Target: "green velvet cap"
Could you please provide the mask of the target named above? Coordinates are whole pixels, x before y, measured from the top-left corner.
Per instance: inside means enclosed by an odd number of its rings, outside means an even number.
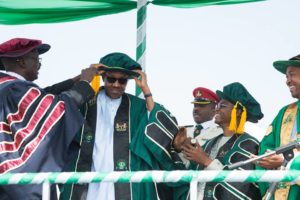
[[[264,115],[261,111],[260,105],[254,98],[241,83],[236,82],[230,84],[223,87],[223,91],[221,91],[217,90],[216,92],[219,98],[224,99],[229,101],[233,104],[236,104],[237,101],[241,103],[242,105],[246,107],[247,113],[247,121],[254,122],[258,122],[258,120],[262,119]]]
[[[276,61],[273,63],[273,65],[275,68],[276,69],[280,72],[284,74],[286,74],[286,71],[289,66],[300,67],[300,55],[296,55],[298,56],[293,57],[288,60],[284,60]]]
[[[124,73],[129,75],[129,78],[138,77],[139,77],[139,73],[132,71],[135,70],[142,70],[141,65],[127,55],[123,53],[115,52],[117,53],[111,53],[101,58],[99,62],[100,63],[106,66],[100,66],[99,70],[110,71],[115,71]]]

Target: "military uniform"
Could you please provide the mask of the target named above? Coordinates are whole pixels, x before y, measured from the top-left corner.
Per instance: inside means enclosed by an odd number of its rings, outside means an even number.
[[[214,119],[213,118],[208,120],[194,126],[193,136],[189,135],[187,136],[189,137],[196,138],[198,142],[201,146],[205,144],[208,140],[213,138],[221,134],[222,133],[222,129],[218,125],[214,123]],[[198,87],[193,90],[194,101],[191,103],[195,105],[193,106],[203,106],[208,105],[213,103],[214,104],[218,103],[219,99],[217,95],[212,91],[207,88],[202,87]],[[204,109],[200,107],[199,109]],[[188,133],[191,131],[187,131]]]

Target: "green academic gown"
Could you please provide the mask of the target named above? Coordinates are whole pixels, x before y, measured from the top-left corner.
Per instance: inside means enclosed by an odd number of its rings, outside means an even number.
[[[300,127],[300,122],[299,101],[294,103],[293,103],[286,106],[281,109],[269,127],[266,134],[262,140],[260,144],[259,156],[265,153],[267,149],[273,150],[277,147],[284,145],[290,142],[290,138],[293,128],[296,119],[297,129],[297,137],[299,137]],[[277,186],[276,195],[276,199],[286,199],[293,200],[299,199],[300,193],[300,188],[298,184],[291,185],[288,183],[279,183]],[[269,187],[269,183],[259,183],[260,190],[262,195],[264,196],[266,192]],[[257,169],[264,170],[264,168],[257,166]],[[271,198],[274,199],[274,197]]]
[[[118,153],[114,153],[114,157],[119,157],[123,154],[124,158],[124,162],[120,163],[114,158],[115,167],[115,171],[133,171],[156,170],[179,170],[184,169],[184,165],[176,153],[172,148],[171,143],[177,131],[176,122],[169,112],[162,106],[156,103],[152,111],[149,114],[146,107],[146,101],[132,95],[125,93],[122,97],[122,101],[115,118],[114,127],[114,141],[120,135],[128,135],[127,144],[123,142],[119,144],[114,143],[114,151],[120,149],[127,145],[127,150]],[[86,122],[81,132],[78,134],[77,141],[74,141],[74,149],[76,149],[76,144],[79,148],[74,155],[74,158],[66,171],[86,172],[91,171],[92,159],[95,133],[97,110],[96,98],[90,101],[85,110]],[[123,189],[129,187],[130,193],[127,199],[138,200],[151,200],[162,199],[186,199],[188,188],[188,184],[148,183],[134,183],[130,184],[118,183],[115,188]],[[65,185],[62,187],[60,199],[86,199],[88,184],[80,184],[75,185]],[[116,200],[118,199],[117,192],[115,191]]]
[[[241,134],[234,134],[218,151],[216,158],[224,165],[224,170],[228,170],[227,166],[237,162],[244,161],[249,159],[251,154],[257,154],[258,150],[258,141],[252,136],[247,133]],[[212,199],[224,200],[231,199],[229,200],[247,199],[251,199],[256,200],[260,199],[260,193],[258,187],[255,183],[226,182],[207,182],[204,191],[204,200],[214,200]],[[203,149],[206,153],[210,154],[213,147],[216,143],[223,135],[222,134],[204,143]],[[255,168],[254,164],[250,163],[237,169],[248,170],[252,170]],[[192,162],[191,168],[199,170],[203,170],[205,166],[197,165]]]

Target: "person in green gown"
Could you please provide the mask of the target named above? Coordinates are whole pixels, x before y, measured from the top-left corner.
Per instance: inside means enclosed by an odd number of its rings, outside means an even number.
[[[241,83],[236,82],[224,86],[223,91],[218,91],[216,92],[220,100],[216,107],[215,123],[219,125],[223,130],[224,133],[208,141],[201,147],[197,141],[194,145],[192,140],[186,139],[183,145],[183,153],[187,159],[192,161],[191,166],[192,169],[203,170],[228,170],[227,166],[241,161],[248,160],[254,154],[258,154],[258,141],[252,136],[244,131],[244,126],[246,121],[254,122],[255,123],[263,117],[263,113],[261,111],[260,105]],[[259,190],[257,184],[253,183],[217,182],[211,183],[198,183],[198,199],[210,200],[213,199],[223,200],[248,199],[261,199]],[[256,166],[252,163],[237,168],[240,170],[254,170]]]
[[[140,171],[151,170],[165,170],[184,169],[184,165],[172,147],[172,141],[178,130],[175,118],[162,105],[155,103],[147,82],[146,74],[141,71],[141,66],[135,61],[127,55],[123,53],[111,53],[101,58],[98,66],[98,70],[103,72],[102,77],[104,84],[95,98],[87,104],[84,111],[86,122],[79,134],[77,139],[74,143],[75,147],[79,147],[75,154],[73,159],[69,166],[68,171],[85,172]],[[83,199],[92,200],[96,199],[107,200],[138,200],[175,199],[185,199],[188,189],[188,185],[157,183],[149,182],[151,183],[97,183],[70,185],[63,185],[60,199]],[[134,79],[136,84],[139,86],[145,99],[140,98],[129,94],[125,92],[127,84],[130,79]]]
[[[275,69],[282,73],[286,75],[286,83],[289,89],[292,96],[296,101],[290,104],[283,107],[279,112],[271,124],[268,128],[266,134],[262,140],[260,146],[259,155],[261,155],[280,146],[285,145],[298,138],[300,130],[300,112],[299,110],[300,106],[299,102],[300,96],[300,54],[288,60],[282,60],[274,62],[273,65]],[[271,199],[285,200],[287,199],[291,200],[295,199],[299,199],[300,191],[299,182],[291,183],[282,183],[277,183],[277,187]],[[276,155],[269,156],[259,160],[257,163],[258,164],[257,169],[279,169],[282,164],[283,164],[284,158],[282,154],[279,155],[275,154]],[[259,186],[260,186],[261,194],[264,196],[266,192],[269,187],[269,183],[260,183]],[[292,168],[297,167],[296,165],[290,167]],[[299,162],[298,164],[298,168],[299,170]]]

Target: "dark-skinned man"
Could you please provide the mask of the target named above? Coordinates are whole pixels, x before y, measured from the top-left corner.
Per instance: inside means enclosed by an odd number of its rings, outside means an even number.
[[[111,53],[101,58],[97,69],[104,72],[102,76],[104,84],[96,98],[89,102],[86,108],[86,123],[80,133],[80,140],[77,141],[81,148],[77,158],[68,170],[81,172],[90,171],[102,172],[123,171],[166,170],[183,169],[184,165],[177,156],[178,162],[175,162],[173,155],[176,155],[171,146],[172,140],[177,132],[177,128],[176,123],[171,115],[162,105],[155,103],[145,74],[141,70],[141,66],[135,61],[127,55],[123,53]],[[95,199],[112,200],[122,200],[141,199],[145,200],[168,199],[185,199],[188,186],[178,187],[164,183],[154,183],[94,183],[79,185],[65,185],[62,189],[61,199],[91,200]],[[124,92],[130,79],[134,79],[136,84],[140,87],[145,98],[145,100]]]
[[[191,103],[194,104],[193,113],[193,117],[196,124],[194,128],[193,135],[192,137],[196,138],[198,143],[199,143],[201,147],[206,141],[215,137],[221,134],[222,133],[222,129],[214,122],[215,111],[215,107],[218,103],[219,99],[215,93],[207,88],[202,87],[198,87],[193,90],[194,101]]]
[[[71,142],[82,125],[84,120],[78,108],[95,95],[89,83],[97,73],[97,70],[93,68],[83,70],[79,79],[75,85],[74,80],[68,80],[46,90],[42,89],[32,82],[38,78],[38,72],[41,66],[39,59],[39,55],[45,53],[50,49],[50,45],[44,44],[39,40],[23,38],[15,38],[0,44],[0,55],[2,70],[0,73],[0,105],[1,109],[0,122],[0,173],[53,172],[60,172],[68,160]],[[16,200],[23,199],[28,200],[37,199],[41,199],[42,185],[11,185],[0,187],[0,200]],[[52,199],[56,199],[55,190],[52,186]]]
[[[192,104],[194,105],[192,115],[193,113],[194,122],[196,123],[195,126],[189,126],[181,127],[179,135],[176,142],[174,140],[175,149],[179,145],[175,143],[180,141],[179,140],[183,143],[186,138],[195,138],[196,140],[201,146],[205,144],[205,142],[223,133],[222,129],[214,122],[215,108],[219,100],[218,96],[214,92],[207,88],[202,87],[198,87],[193,90],[194,101],[193,99]],[[179,156],[184,162],[187,168],[189,166],[190,162],[182,156],[184,155],[180,153]]]
[[[273,65],[275,69],[282,73],[286,75],[286,84],[290,90],[291,96],[297,100],[296,102],[290,104],[283,107],[279,112],[267,130],[267,132],[260,144],[260,149],[259,154],[261,155],[280,146],[285,145],[299,138],[300,126],[300,113],[299,109],[300,89],[300,55],[294,57],[289,60],[282,60],[274,62]],[[278,183],[275,191],[272,195],[272,199],[281,200],[287,200],[285,199],[294,200],[299,199],[300,191],[299,182],[290,183],[286,182]],[[282,164],[283,164],[284,158],[282,154],[276,154],[271,156],[265,157],[257,161],[258,169],[279,169]],[[261,194],[264,196],[269,186],[269,183],[259,183]],[[299,169],[299,161],[294,163],[292,161],[291,169]]]

